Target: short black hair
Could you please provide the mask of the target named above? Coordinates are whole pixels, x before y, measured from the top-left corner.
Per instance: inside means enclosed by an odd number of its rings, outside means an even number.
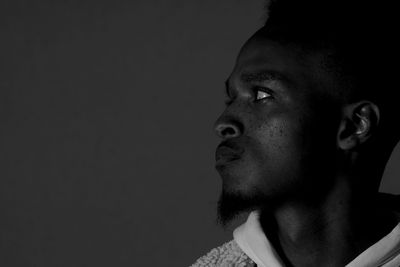
[[[397,106],[399,101],[396,97],[397,93],[397,78],[399,53],[399,44],[396,27],[398,23],[395,5],[387,1],[333,0],[272,0],[267,6],[267,20],[262,30],[271,39],[284,43],[294,43],[301,46],[306,50],[314,50],[325,49],[332,52],[327,57],[329,64],[343,81],[345,93],[351,102],[363,99],[372,101],[379,107],[381,115],[380,131],[385,139],[393,148],[398,142],[400,135],[400,129],[397,125],[397,116],[399,112]]]

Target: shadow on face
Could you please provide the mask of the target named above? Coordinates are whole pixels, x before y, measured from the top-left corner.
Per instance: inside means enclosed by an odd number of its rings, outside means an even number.
[[[313,198],[321,195],[329,185],[335,174],[337,167],[336,133],[340,118],[338,101],[329,93],[328,87],[332,86],[332,76],[321,68],[321,63],[326,54],[319,52],[305,54],[300,47],[293,45],[284,45],[269,39],[258,31],[243,47],[237,59],[234,69],[226,83],[226,88],[228,100],[226,108],[215,124],[216,132],[223,141],[217,150],[217,159],[216,167],[222,179],[223,189],[220,200],[219,213],[222,221],[228,220],[238,213],[278,202],[285,199],[301,197]]]

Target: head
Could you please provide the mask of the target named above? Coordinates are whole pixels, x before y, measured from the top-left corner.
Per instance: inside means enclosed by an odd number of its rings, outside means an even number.
[[[311,12],[303,1],[281,1],[272,6],[269,18],[265,26],[254,34],[242,47],[233,70],[226,83],[228,102],[225,110],[216,123],[215,129],[223,141],[217,151],[217,169],[222,178],[223,188],[219,205],[219,211],[222,222],[227,222],[240,212],[258,208],[271,208],[290,199],[299,199],[318,202],[334,186],[338,179],[353,179],[348,183],[372,191],[377,191],[384,166],[393,148],[397,142],[398,134],[393,118],[394,107],[390,95],[393,91],[387,78],[385,51],[378,44],[383,41],[364,33],[354,39],[355,30],[360,26],[347,23],[337,23],[331,13],[338,15],[334,7],[318,6],[318,1],[307,1],[321,12]],[[365,169],[374,175],[367,181],[359,179]]]

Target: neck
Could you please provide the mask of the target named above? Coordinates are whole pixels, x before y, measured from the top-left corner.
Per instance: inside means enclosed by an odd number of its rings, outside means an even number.
[[[297,198],[286,201],[268,212],[262,211],[260,222],[272,243],[288,266],[344,266],[364,250],[376,242],[391,230],[395,222],[372,201],[370,197],[353,190],[347,179],[337,179],[332,190],[321,199],[303,201]]]

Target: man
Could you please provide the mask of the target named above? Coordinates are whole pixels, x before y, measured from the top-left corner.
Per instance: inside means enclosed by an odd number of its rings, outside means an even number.
[[[399,202],[397,197],[378,193],[379,184],[387,161],[400,136],[396,116],[396,68],[388,65],[396,57],[394,39],[387,7],[379,7],[362,2],[280,0],[272,3],[266,25],[255,33],[242,48],[232,73],[226,83],[228,99],[226,109],[215,124],[216,132],[223,139],[216,152],[216,167],[222,179],[222,192],[219,204],[219,217],[224,225],[241,212],[251,211],[248,220],[234,231],[234,239],[199,259],[193,266],[262,266],[266,267],[285,266],[400,266],[400,215],[395,211]]]

